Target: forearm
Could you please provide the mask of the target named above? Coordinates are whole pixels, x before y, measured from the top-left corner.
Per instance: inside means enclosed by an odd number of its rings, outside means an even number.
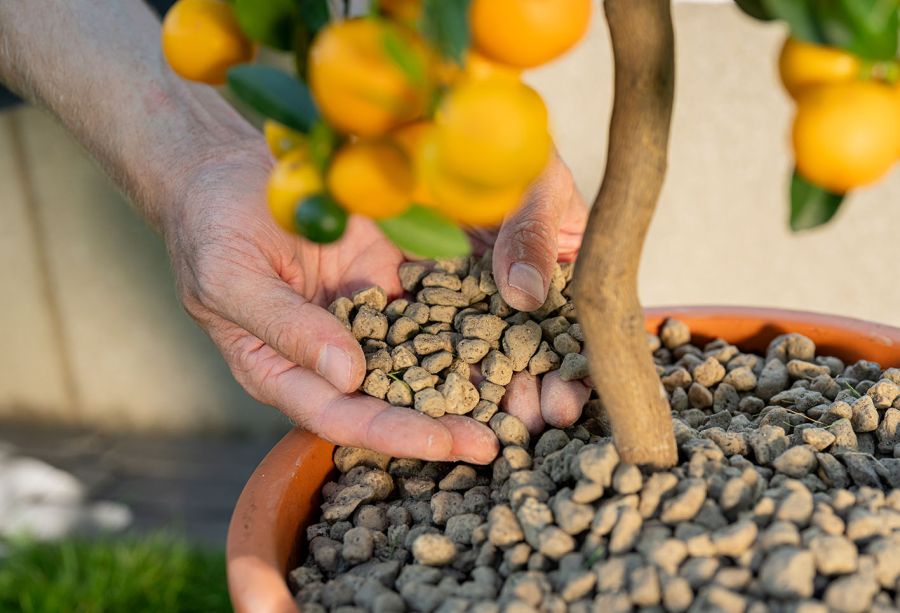
[[[48,109],[89,149],[153,225],[161,229],[192,170],[205,161],[229,156],[258,147],[258,134],[211,87],[183,82],[169,69],[161,55],[158,18],[139,0],[0,0],[0,79],[23,96]]]

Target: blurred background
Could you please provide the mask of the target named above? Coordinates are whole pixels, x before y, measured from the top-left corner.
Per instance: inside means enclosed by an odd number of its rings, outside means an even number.
[[[0,526],[10,525],[9,495],[5,520],[1,463],[26,456],[44,461],[77,477],[82,507],[107,499],[125,506],[67,517],[60,530],[97,522],[146,529],[177,524],[196,540],[222,546],[230,510],[245,480],[267,448],[290,426],[280,414],[251,400],[237,385],[212,344],[181,309],[176,298],[164,248],[80,147],[46,113],[7,100],[0,119],[0,286],[6,287],[0,306],[0,440],[8,444],[0,455]],[[794,236],[787,228],[788,139],[790,105],[777,80],[776,58],[785,33],[780,25],[764,25],[746,18],[729,2],[678,2],[675,6],[677,86],[668,179],[645,249],[640,290],[645,305],[688,304],[766,305],[834,313],[900,325],[900,287],[892,271],[900,260],[900,172],[895,170],[882,184],[853,194],[830,226]],[[579,188],[591,202],[602,175],[613,82],[609,39],[598,1],[590,35],[575,51],[527,78],[548,100],[558,149],[573,170]]]

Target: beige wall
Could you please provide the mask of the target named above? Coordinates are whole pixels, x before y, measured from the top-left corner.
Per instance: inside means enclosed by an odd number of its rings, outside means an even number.
[[[0,287],[4,288],[0,311],[0,417],[29,418],[112,429],[158,429],[175,431],[208,428],[262,431],[286,425],[284,419],[245,396],[207,338],[182,311],[176,299],[165,251],[157,237],[147,228],[89,158],[48,116],[34,109],[22,108],[0,114]]]
[[[641,296],[646,305],[703,303],[768,305],[836,313],[900,325],[900,286],[893,271],[900,262],[900,170],[896,167],[888,178],[876,186],[851,195],[831,226],[797,236],[787,230],[787,184],[791,165],[787,143],[792,109],[778,83],[776,57],[785,33],[780,25],[763,24],[744,17],[732,4],[676,6],[677,84],[668,180],[647,243],[642,269]],[[532,83],[548,98],[561,154],[569,161],[581,190],[592,199],[602,177],[606,127],[611,106],[610,49],[604,21],[598,11],[588,41],[562,61],[531,76]]]
[[[163,248],[73,142],[48,118],[32,108],[0,113],[0,416],[34,417],[113,428],[155,428],[182,430],[210,427],[261,431],[285,425],[283,419],[244,396],[209,342],[177,305]],[[640,286],[645,304],[710,303],[774,305],[840,313],[900,325],[900,286],[891,274],[900,252],[895,236],[900,225],[900,171],[877,187],[853,195],[833,226],[797,237],[786,230],[786,184],[790,163],[786,146],[791,107],[777,85],[775,58],[783,33],[779,26],[760,25],[741,16],[731,5],[683,4],[675,7],[678,77],[669,176],[647,246]],[[560,150],[572,167],[581,190],[592,198],[601,178],[611,97],[611,62],[605,24],[598,10],[588,41],[566,58],[528,77],[547,97]]]

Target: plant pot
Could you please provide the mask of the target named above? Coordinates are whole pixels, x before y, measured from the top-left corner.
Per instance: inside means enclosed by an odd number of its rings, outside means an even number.
[[[242,492],[230,524],[227,542],[227,569],[229,589],[235,610],[239,613],[294,613],[298,611],[286,581],[287,572],[294,567],[306,526],[315,521],[320,500],[319,491],[334,469],[332,458],[333,445],[307,432],[295,430],[285,436],[261,462]],[[646,313],[646,328],[655,332],[667,317],[674,317],[689,325],[694,339],[702,343],[720,337],[748,351],[763,352],[774,337],[785,332],[796,332],[811,338],[822,353],[836,356],[850,363],[864,358],[885,365],[900,365],[900,329],[853,319],[797,311],[757,308],[729,307],[673,307],[648,309]]]

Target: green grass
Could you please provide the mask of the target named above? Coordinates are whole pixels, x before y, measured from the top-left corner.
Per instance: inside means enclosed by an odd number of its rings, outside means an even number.
[[[0,559],[0,612],[43,613],[139,613],[148,612],[171,613],[214,613],[231,610],[227,592],[224,555],[194,548],[181,539],[166,535],[97,540],[67,540],[57,543],[7,543],[8,553]]]

